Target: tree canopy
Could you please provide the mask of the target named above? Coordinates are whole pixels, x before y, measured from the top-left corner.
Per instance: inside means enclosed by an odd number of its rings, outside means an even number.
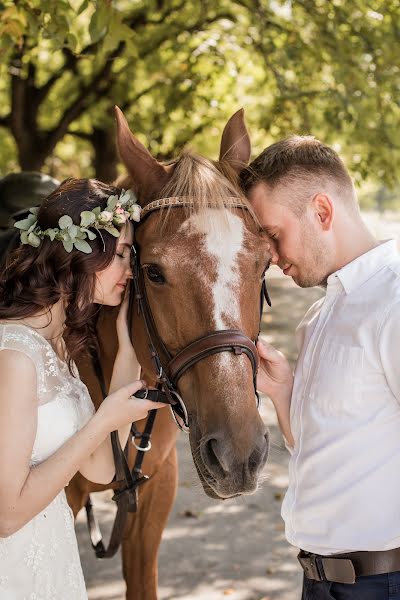
[[[291,133],[312,134],[338,149],[358,182],[369,178],[389,187],[395,185],[400,164],[399,126],[400,122],[400,24],[397,0],[235,0],[205,1],[177,0],[87,0],[0,0],[0,171],[40,169],[56,177],[95,175],[106,180],[115,177],[116,158],[113,107],[117,103],[125,112],[133,130],[158,158],[171,158],[188,144],[206,155],[216,158],[220,134],[227,117],[243,105],[255,154],[274,141]]]

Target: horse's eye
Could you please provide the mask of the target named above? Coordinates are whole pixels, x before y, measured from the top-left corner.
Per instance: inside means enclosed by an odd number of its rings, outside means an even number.
[[[165,280],[159,268],[155,265],[149,265],[145,267],[145,269],[148,279],[152,282],[157,284],[161,284],[165,283]]]

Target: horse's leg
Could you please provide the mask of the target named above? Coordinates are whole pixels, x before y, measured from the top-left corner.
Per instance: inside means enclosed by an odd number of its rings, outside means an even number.
[[[89,482],[78,472],[72,479],[69,484],[65,489],[66,494],[68,502],[74,514],[75,519],[82,506],[85,506],[88,497],[89,491]]]
[[[168,456],[160,465],[149,481],[144,484],[140,491],[138,512],[129,516],[130,520],[127,527],[122,546],[123,572],[127,587],[126,600],[157,600],[157,566],[158,550],[163,530],[166,524],[175,496],[177,484],[177,452],[174,444]]]

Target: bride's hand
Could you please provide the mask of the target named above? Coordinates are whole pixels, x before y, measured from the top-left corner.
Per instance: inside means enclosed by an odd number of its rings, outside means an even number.
[[[130,280],[128,280],[124,295],[116,322],[116,327],[118,340],[119,350],[125,351],[134,350],[130,339],[130,328],[128,322],[128,313],[130,290]]]

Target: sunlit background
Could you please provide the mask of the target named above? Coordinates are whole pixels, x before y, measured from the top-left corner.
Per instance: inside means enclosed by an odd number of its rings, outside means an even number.
[[[243,106],[255,156],[271,143],[292,133],[312,134],[335,148],[344,159],[356,184],[366,221],[378,238],[400,237],[400,211],[400,10],[398,0],[157,0],[144,2],[135,0],[0,0],[0,178],[17,171],[38,171],[61,180],[67,177],[92,176],[111,182],[121,170],[116,151],[113,105],[123,108],[132,130],[159,160],[170,160],[186,146],[217,159],[221,132],[230,115]],[[301,575],[293,549],[286,543],[279,511],[287,480],[287,456],[269,400],[264,399],[262,413],[271,430],[273,445],[263,487],[255,496],[218,504],[205,496],[197,481],[186,438],[179,437],[180,479],[178,495],[160,551],[160,600],[298,600]],[[263,334],[294,362],[297,354],[292,332],[309,305],[322,293],[317,289],[301,290],[274,270],[267,274],[274,307],[264,315]],[[119,558],[101,563],[94,560],[81,512],[76,526],[90,600],[119,600],[124,590]],[[113,508],[106,494],[95,498],[105,527],[110,525]]]
[[[362,205],[367,208],[397,208],[399,200],[398,176],[400,160],[399,124],[400,120],[399,7],[397,0],[231,0],[147,0],[58,0],[1,0],[0,11],[0,176],[19,169],[41,171],[60,179],[70,176],[92,176],[111,181],[119,170],[114,143],[113,104],[118,104],[126,113],[132,129],[159,159],[171,159],[187,144],[210,157],[217,157],[220,132],[229,115],[244,106],[255,155],[270,143],[291,133],[313,134],[334,147],[343,156],[359,188]]]

